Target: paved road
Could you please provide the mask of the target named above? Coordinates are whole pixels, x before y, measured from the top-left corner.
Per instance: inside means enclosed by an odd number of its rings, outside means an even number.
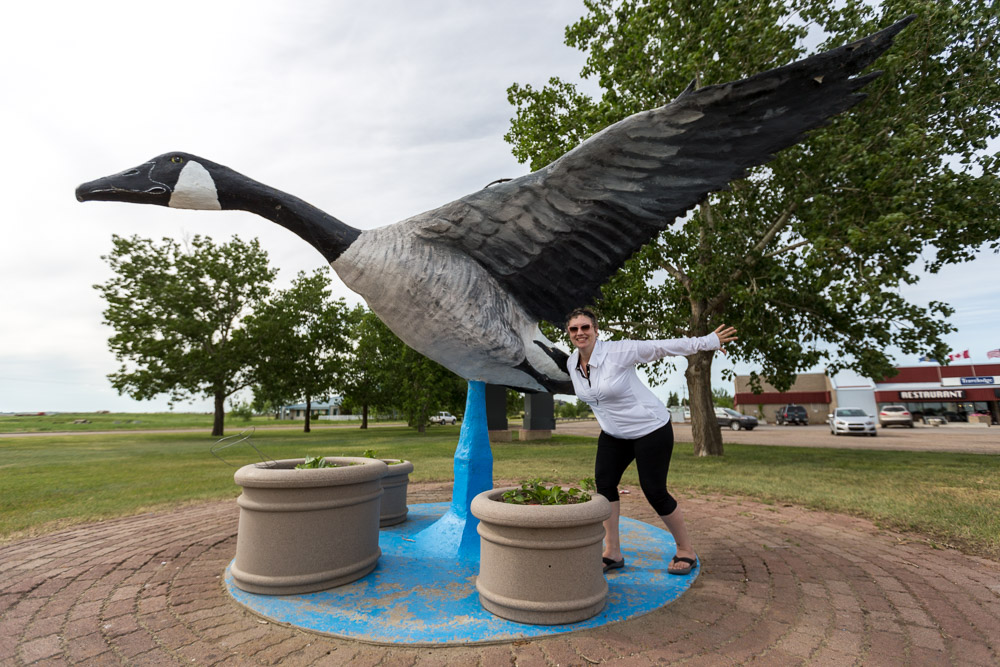
[[[723,443],[768,445],[916,451],[943,451],[1000,455],[1000,428],[970,425],[948,425],[939,427],[919,426],[912,429],[894,428],[879,428],[877,437],[857,436],[833,436],[827,426],[789,426],[761,425],[751,431],[734,431],[723,429]],[[595,421],[557,423],[557,433],[597,436],[601,430]],[[677,423],[674,427],[676,441],[692,442],[691,424]]]
[[[379,646],[325,637],[262,621],[232,601],[219,579],[234,555],[238,512],[233,500],[188,505],[172,511],[103,522],[0,546],[0,665],[344,665],[575,666],[603,664],[625,666],[665,665],[1000,665],[1000,563],[933,548],[917,536],[885,532],[866,520],[738,499],[702,496],[681,499],[704,566],[696,584],[676,602],[642,617],[596,629],[501,645],[430,648]],[[636,490],[621,499],[624,515],[654,523],[658,521]],[[411,502],[442,501],[451,497],[448,485],[411,485]]]
[[[1000,455],[1000,427],[953,425],[938,427],[919,426],[912,429],[891,428],[879,430],[876,438],[857,436],[832,436],[826,426],[788,426],[760,425],[752,431],[737,431],[723,430],[724,443],[911,451],[946,451]],[[17,433],[0,433],[0,438],[63,435],[99,435],[129,433],[150,433],[207,432],[204,428],[194,429],[175,429]],[[560,434],[586,435],[596,437],[601,431],[596,421],[558,422],[556,432]],[[675,437],[680,442],[692,442],[691,424],[674,423]],[[357,428],[357,424],[321,424],[313,429]],[[301,422],[296,425],[266,426],[262,429],[302,429]],[[370,423],[370,427],[397,426],[401,424]],[[457,426],[436,427],[457,430]],[[518,424],[512,424],[512,428],[518,428]],[[229,430],[231,435],[239,431]]]

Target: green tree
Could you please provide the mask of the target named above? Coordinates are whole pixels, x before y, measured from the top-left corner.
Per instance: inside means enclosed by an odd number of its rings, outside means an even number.
[[[237,237],[218,246],[208,237],[196,236],[185,246],[165,237],[161,244],[135,236],[127,238],[112,236],[112,253],[103,257],[115,274],[104,284],[94,285],[108,304],[103,313],[105,323],[115,330],[108,346],[122,365],[118,371],[109,375],[113,388],[140,401],[168,393],[172,402],[199,395],[214,398],[213,436],[224,435],[225,398],[252,383],[252,342],[244,335],[243,322],[248,313],[268,296],[276,272],[268,266],[268,256],[255,239],[245,242]]]
[[[717,388],[712,388],[713,405],[717,407],[734,408],[734,397],[728,393],[725,389]]]
[[[350,405],[360,407],[362,416],[361,429],[367,429],[370,408],[393,407],[395,395],[386,370],[390,359],[394,359],[401,351],[401,342],[373,312],[359,305],[352,310],[349,317],[351,324],[351,336],[353,340],[353,348],[342,385],[345,399]]]
[[[556,408],[559,417],[566,419],[575,419],[577,416],[577,408],[575,404],[566,402],[558,401]]]
[[[352,312],[352,319],[358,324],[354,330],[355,345],[344,391],[354,405],[397,409],[406,415],[408,424],[424,433],[432,412],[447,410],[459,416],[465,401],[466,382],[447,369],[410,348],[385,326],[373,312],[361,307]]]
[[[247,422],[251,421],[254,415],[253,407],[251,403],[242,401],[234,403],[231,399],[230,401],[230,409],[228,415],[231,420],[238,420],[243,422]]]
[[[311,274],[300,272],[288,289],[281,290],[260,306],[248,320],[246,330],[253,342],[256,354],[255,367],[256,374],[255,393],[257,399],[279,404],[302,399],[306,404],[304,432],[310,432],[312,403],[314,399],[327,400],[344,382],[350,343],[350,332],[345,301],[331,299],[329,271],[317,270]]]
[[[667,407],[678,407],[680,404],[680,400],[678,394],[675,392],[670,392],[667,403]]]
[[[506,392],[506,417],[519,417],[525,408],[525,394],[508,388]]]
[[[255,391],[250,406],[253,412],[260,415],[269,415],[276,419],[279,417],[279,411],[280,405],[272,402],[261,396]]]
[[[407,416],[408,424],[416,428],[420,432],[425,432],[432,412],[447,410],[456,415],[460,414],[465,402],[467,383],[448,369],[412,349],[399,340],[400,349],[393,358],[389,360],[390,384],[396,388],[395,405]]]
[[[723,322],[737,326],[740,340],[728,347],[733,358],[761,368],[768,381],[784,390],[800,372],[822,363],[833,372],[848,368],[871,377],[884,377],[893,367],[885,349],[893,344],[907,354],[945,355],[951,308],[944,303],[912,304],[900,296],[900,285],[917,282],[920,269],[930,272],[971,258],[978,247],[998,248],[1000,196],[997,177],[998,155],[986,151],[987,141],[998,134],[1000,55],[997,48],[998,14],[993,0],[882,0],[877,10],[860,0],[717,0],[697,3],[684,0],[586,0],[587,15],[566,30],[566,43],[588,54],[582,77],[595,77],[604,93],[597,101],[579,92],[574,84],[553,79],[541,89],[514,84],[507,93],[517,112],[507,137],[517,158],[540,168],[603,127],[635,112],[665,104],[693,80],[700,86],[736,80],[802,57],[806,34],[823,36],[819,51],[870,34],[911,13],[918,15],[876,65],[885,72],[866,87],[869,99],[731,187],[731,192],[711,194],[699,207],[634,256],[604,288],[600,308],[614,337],[669,337],[706,334]],[[685,374],[692,410],[696,454],[722,455],[721,433],[712,414],[711,353],[688,356]],[[669,365],[661,363],[650,369],[651,379],[660,379]]]

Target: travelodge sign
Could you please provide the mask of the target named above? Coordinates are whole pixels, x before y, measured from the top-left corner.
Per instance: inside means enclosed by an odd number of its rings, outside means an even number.
[[[941,382],[942,386],[965,386],[988,385],[1000,385],[1000,376],[971,376],[969,377],[960,377],[942,378]]]

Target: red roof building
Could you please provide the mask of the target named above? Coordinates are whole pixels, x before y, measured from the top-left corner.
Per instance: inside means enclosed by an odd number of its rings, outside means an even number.
[[[742,412],[772,421],[775,413],[781,406],[792,403],[806,406],[811,423],[822,423],[830,412],[846,399],[865,408],[862,394],[866,394],[873,410],[877,411],[886,405],[905,405],[916,420],[936,418],[954,422],[980,422],[1000,424],[1000,363],[980,364],[925,365],[897,368],[894,375],[874,383],[874,387],[838,387],[823,373],[800,374],[788,392],[779,392],[766,382],[762,386],[762,393],[754,394],[750,388],[748,376],[736,376],[734,405]]]

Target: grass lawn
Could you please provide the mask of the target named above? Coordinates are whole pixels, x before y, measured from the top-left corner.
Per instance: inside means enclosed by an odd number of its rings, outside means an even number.
[[[165,413],[63,413],[32,415],[0,415],[0,433],[31,432],[56,432],[119,431],[161,429],[204,428],[207,434],[211,432],[214,416],[210,413]],[[300,429],[303,422],[279,421],[269,417],[254,417],[250,422],[227,417],[225,425],[229,432],[252,425],[257,427],[298,425]],[[313,419],[312,424],[318,427],[333,423]]]
[[[1000,479],[997,456],[933,453],[727,445],[725,458],[696,458],[689,443],[677,444],[670,474],[671,488],[681,493],[719,493],[863,516],[891,529],[921,532],[940,544],[957,546],[970,553],[1000,559]],[[110,435],[45,435],[0,438],[0,541],[51,531],[65,526],[206,499],[234,497],[240,492],[233,482],[234,467],[258,460],[251,448],[239,444],[221,452],[233,465],[224,464],[209,452],[216,438],[193,432],[157,434],[123,432]],[[269,458],[297,458],[309,455],[359,455],[366,449],[375,449],[383,458],[406,458],[415,464],[412,481],[451,481],[459,426],[429,429],[423,435],[405,427],[318,429],[307,435],[298,430],[257,430],[253,441]],[[494,445],[494,479],[518,480],[536,477],[570,484],[592,475],[595,438],[556,436],[552,441]],[[637,485],[634,467],[626,473],[624,483]]]

